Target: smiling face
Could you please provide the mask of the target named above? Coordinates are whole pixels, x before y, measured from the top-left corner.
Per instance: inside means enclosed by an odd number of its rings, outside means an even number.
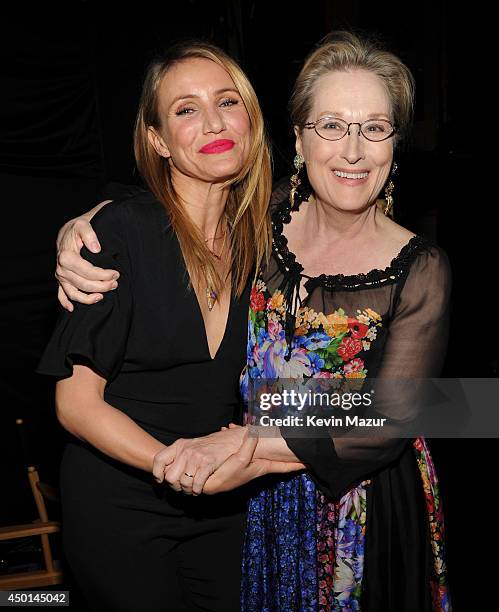
[[[361,211],[376,200],[388,177],[393,159],[393,138],[378,142],[372,142],[358,135],[359,129],[358,125],[351,125],[349,134],[345,135],[341,140],[333,141],[326,140],[317,135],[314,129],[296,130],[297,136],[296,148],[305,160],[308,177],[316,196],[319,200],[340,210]],[[377,75],[362,69],[357,69],[346,72],[336,70],[317,79],[313,92],[313,104],[307,121],[314,122],[325,116],[331,116],[343,119],[348,123],[355,122],[362,123],[372,118],[392,120],[390,100],[384,84]]]
[[[158,88],[158,109],[161,125],[158,129],[149,128],[148,137],[158,154],[168,159],[173,178],[180,175],[211,183],[223,182],[238,175],[247,160],[250,147],[251,126],[249,117],[243,101],[230,76],[221,66],[210,60],[202,58],[190,58],[179,61],[166,72]]]

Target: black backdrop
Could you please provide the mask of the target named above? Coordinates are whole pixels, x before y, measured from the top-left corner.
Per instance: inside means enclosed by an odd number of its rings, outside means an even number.
[[[411,8],[406,3],[317,0],[300,3],[182,0],[178,2],[139,3],[102,10],[103,3],[77,1],[60,7],[4,11],[1,44],[2,74],[0,161],[0,192],[2,196],[2,271],[0,275],[0,361],[1,419],[0,442],[1,488],[8,503],[0,503],[0,525],[32,520],[35,511],[24,474],[23,455],[15,430],[14,418],[25,417],[30,423],[32,453],[45,479],[57,483],[57,468],[64,435],[54,416],[52,383],[32,373],[57,314],[54,272],[56,231],[63,222],[97,203],[106,181],[136,182],[131,143],[131,129],[145,66],[155,52],[181,36],[203,36],[225,48],[240,61],[257,89],[274,145],[275,179],[290,174],[293,147],[286,106],[292,83],[306,52],[330,29],[353,28],[379,33],[411,68],[417,80],[417,107],[414,133],[407,149],[400,153],[395,202],[397,220],[409,228],[435,238],[450,256],[454,277],[451,341],[444,375],[451,377],[497,377],[497,356],[489,314],[492,251],[482,202],[475,197],[476,164],[483,165],[471,140],[461,136],[464,121],[468,121],[486,95],[474,73],[474,51],[480,47],[479,30],[468,17],[463,35],[464,16],[451,11],[442,1],[420,1]],[[494,524],[480,509],[488,506],[491,475],[488,467],[496,446],[495,440],[430,440],[440,477],[447,523],[450,574],[456,610],[470,609],[463,603],[492,568],[484,562]],[[487,609],[493,602],[487,597],[471,609]]]

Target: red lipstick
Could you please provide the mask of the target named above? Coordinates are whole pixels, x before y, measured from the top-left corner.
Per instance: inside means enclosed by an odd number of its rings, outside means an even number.
[[[232,149],[235,145],[234,141],[225,139],[218,139],[207,144],[202,147],[199,151],[200,153],[209,154],[215,154],[224,152]]]

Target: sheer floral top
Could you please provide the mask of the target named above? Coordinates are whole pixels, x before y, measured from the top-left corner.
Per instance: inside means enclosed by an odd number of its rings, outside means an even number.
[[[372,610],[418,612],[430,610],[450,610],[444,555],[443,518],[435,471],[425,439],[297,437],[291,426],[279,428],[290,449],[307,467],[306,473],[277,476],[265,484],[250,501],[243,567],[242,610]],[[439,247],[420,235],[410,239],[385,269],[374,269],[365,274],[306,276],[299,261],[289,249],[283,230],[293,212],[286,197],[271,206],[273,233],[273,253],[268,266],[261,271],[251,291],[248,325],[247,363],[240,381],[244,399],[248,401],[249,380],[287,378],[379,378],[408,379],[438,377],[444,359],[447,342],[451,275],[447,256]],[[299,286],[305,286],[307,298],[300,300]]]
[[[305,276],[301,265],[289,248],[282,228],[291,221],[292,210],[286,198],[272,205],[273,253],[269,264],[252,289],[250,307],[248,355],[245,378],[294,378],[311,377],[419,379],[439,376],[444,361],[448,337],[450,285],[451,279],[450,266],[445,252],[425,237],[413,236],[385,269],[374,269],[366,274]],[[306,439],[294,437],[292,428],[282,427],[281,432],[290,448],[313,469],[312,476],[327,494],[337,497],[366,474],[386,464],[400,453],[405,441],[385,439],[373,442],[368,439]],[[299,286],[304,286],[307,292],[305,300],[299,298]],[[247,392],[243,376],[243,393]]]

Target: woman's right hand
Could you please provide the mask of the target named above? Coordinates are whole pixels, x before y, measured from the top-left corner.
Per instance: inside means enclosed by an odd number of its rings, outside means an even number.
[[[66,310],[72,312],[74,307],[70,300],[88,304],[96,303],[103,298],[102,293],[116,288],[119,274],[116,270],[104,269],[94,266],[80,256],[80,250],[84,244],[92,253],[98,253],[101,249],[98,238],[93,229],[90,222],[97,211],[111,200],[108,200],[100,203],[88,212],[65,223],[59,231],[57,239],[57,263],[55,275],[59,283],[58,296],[59,301]]]

